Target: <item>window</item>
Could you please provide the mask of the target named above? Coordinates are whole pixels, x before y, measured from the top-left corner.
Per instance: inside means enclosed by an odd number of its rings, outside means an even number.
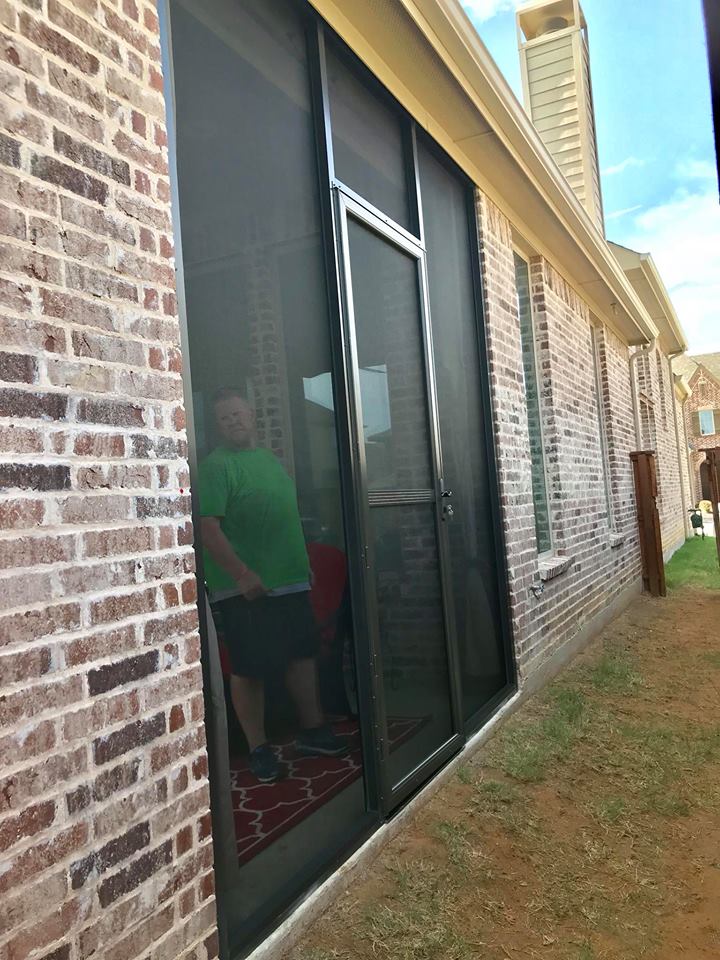
[[[612,496],[609,473],[609,459],[604,406],[602,357],[601,359],[602,328],[594,325],[591,329],[592,343],[592,351],[597,401],[597,407],[602,463],[602,475],[608,523],[613,526]]]
[[[705,436],[714,434],[716,432],[714,412],[713,410],[701,410],[699,413],[699,417],[700,435]]]
[[[327,47],[327,68],[332,127],[333,157],[336,176],[344,183],[403,226],[411,230],[413,226],[406,179],[407,160],[400,117],[388,104],[373,93],[353,72],[335,51],[333,45]]]
[[[528,263],[515,253],[515,270],[522,348],[532,470],[532,489],[538,554],[543,554],[551,550],[552,544],[543,443],[542,421],[535,348],[535,340],[530,291],[529,268]]]

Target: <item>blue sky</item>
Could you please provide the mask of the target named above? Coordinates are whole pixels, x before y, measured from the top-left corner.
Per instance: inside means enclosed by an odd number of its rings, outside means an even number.
[[[720,210],[712,128],[710,94],[701,0],[581,0],[589,30],[593,88],[607,238],[653,256],[687,334],[690,353],[720,351]],[[522,97],[513,0],[461,0],[469,16],[517,96]]]

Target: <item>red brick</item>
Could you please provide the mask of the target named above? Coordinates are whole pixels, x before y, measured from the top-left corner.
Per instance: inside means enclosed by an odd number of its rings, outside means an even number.
[[[172,861],[172,841],[168,840],[160,846],[136,859],[132,864],[102,882],[98,888],[99,901],[102,907],[106,907],[122,896],[134,889],[150,877]]]
[[[150,841],[149,823],[145,822],[134,826],[122,836],[113,839],[95,851],[70,865],[71,884],[73,889],[81,888],[91,873],[101,874],[149,845]]]
[[[215,892],[214,872],[209,872],[200,879],[198,886],[198,897],[201,902],[210,898]]]
[[[194,779],[197,780],[207,779],[208,775],[208,763],[207,756],[203,754],[192,761],[192,771]]]
[[[19,19],[20,31],[30,40],[49,52],[54,54],[82,72],[91,75],[98,74],[100,64],[98,58],[84,50],[42,21],[37,20],[22,12]]]
[[[184,918],[192,912],[195,906],[195,892],[193,888],[189,888],[181,893],[178,904],[180,916]]]
[[[125,437],[120,434],[96,433],[81,433],[75,437],[73,450],[76,455],[107,458],[123,458],[125,454]]]
[[[156,593],[154,588],[139,590],[132,593],[107,597],[91,604],[90,615],[92,624],[115,622],[135,615],[152,612],[156,607]]]
[[[40,321],[31,322],[25,318],[0,317],[0,334],[6,347],[12,345],[27,349],[34,349],[54,353],[62,353],[66,348],[66,339],[65,332],[60,326]]]
[[[140,193],[149,196],[151,193],[151,182],[149,176],[142,170],[135,170],[134,186],[135,190]],[[151,307],[151,309],[156,309],[156,307]]]
[[[58,535],[54,536],[43,536],[23,537],[0,541],[0,569],[6,570],[13,568],[19,569],[32,566],[67,561],[73,558],[75,554],[75,537],[67,535]]]
[[[211,836],[212,832],[212,826],[211,815],[209,812],[203,815],[198,822],[198,842],[201,842]]]
[[[146,132],[147,128],[146,117],[142,114],[135,110],[131,111],[131,124],[133,132],[138,134],[143,137],[146,137]]]
[[[56,258],[48,256],[31,247],[14,246],[0,241],[0,260],[5,271],[23,275],[32,279],[47,283],[61,284],[62,280],[62,270],[60,261]]]
[[[37,500],[24,499],[22,500],[11,500],[0,503],[0,529],[8,530],[13,529],[24,529],[38,525],[43,521],[45,510],[45,505],[43,501]]]
[[[193,832],[192,827],[188,825],[182,828],[176,835],[175,839],[176,855],[180,858],[191,849],[193,844]]]
[[[88,837],[88,825],[82,821],[52,839],[41,841],[19,855],[8,863],[7,869],[0,873],[0,896],[5,896],[8,891],[16,889],[21,883],[27,883],[41,871],[59,862],[87,843]]]
[[[176,704],[171,708],[170,715],[169,726],[170,732],[174,732],[185,725],[185,718],[182,705]]]
[[[148,551],[152,546],[152,530],[148,527],[125,527],[109,530],[89,532],[83,535],[83,548],[85,556],[92,557],[101,557],[128,554],[134,555]]]
[[[187,790],[189,783],[189,777],[187,767],[184,765],[172,771],[171,776],[171,781],[172,793],[173,799]]]
[[[10,425],[0,425],[0,453],[15,453],[24,454],[41,452],[44,447],[43,435],[40,430]]]
[[[97,738],[93,744],[93,751],[96,764],[100,765],[121,755],[138,746],[142,746],[149,743],[166,732],[166,719],[164,713],[160,712],[148,719],[137,721],[104,737]]]
[[[55,0],[48,0],[48,16],[53,23],[74,36],[84,44],[94,50],[119,63],[122,59],[119,44],[112,34],[96,27],[89,20],[74,13],[66,6]]]
[[[21,211],[0,204],[0,235],[22,240],[26,239],[26,221],[25,214]]]
[[[78,676],[70,676],[56,680],[48,677],[44,684],[36,684],[31,687],[19,690],[14,693],[9,693],[0,699],[0,724],[9,724],[37,716],[47,711],[65,709],[81,700],[83,696],[82,678]],[[49,653],[45,650],[27,651],[12,655],[11,659],[26,657],[30,661],[38,659],[38,676],[45,676],[51,670],[44,670]],[[17,680],[29,681],[34,679],[31,666],[27,666],[25,676],[16,676]]]
[[[49,80],[54,87],[68,96],[78,101],[100,113],[104,112],[104,99],[102,91],[96,84],[92,84],[60,65],[50,62],[47,67]]]
[[[76,324],[95,326],[107,330],[115,329],[117,323],[111,310],[106,306],[95,301],[90,301],[69,293],[42,289],[40,293],[41,307],[44,314],[65,320],[69,320]]]
[[[105,665],[88,672],[88,688],[91,696],[111,690],[118,686],[135,682],[157,671],[159,659],[158,650],[152,650],[144,653]]]
[[[135,625],[129,625],[123,627],[84,636],[70,642],[65,649],[65,660],[68,666],[74,666],[102,658],[112,654],[119,654],[133,649],[137,646]]]
[[[56,153],[77,164],[88,168],[100,175],[130,186],[130,171],[128,163],[110,155],[84,142],[72,137],[63,131],[55,128],[53,132],[53,145]]]
[[[24,924],[28,916],[40,916],[47,908],[48,904],[64,902],[67,892],[67,885],[66,870],[62,870],[35,880],[26,887],[7,893],[0,901],[0,930],[7,932]]]
[[[52,157],[32,153],[30,160],[30,171],[32,175],[60,187],[101,204],[106,202],[108,194],[108,186],[98,179]]]
[[[63,938],[78,918],[80,911],[80,905],[77,899],[66,903],[55,909],[50,914],[34,919],[32,927],[20,932],[7,943],[6,947],[8,960],[25,960],[32,952],[48,946]]]
[[[0,823],[0,852],[4,852],[12,846],[22,840],[36,835],[49,827],[55,819],[55,803],[52,799],[39,804],[28,807],[16,816],[5,819]]]

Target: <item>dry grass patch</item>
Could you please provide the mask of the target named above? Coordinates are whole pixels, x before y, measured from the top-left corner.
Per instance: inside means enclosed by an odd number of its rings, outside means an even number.
[[[720,715],[708,705],[719,702],[720,630],[707,630],[707,623],[720,624],[720,594],[677,592],[664,602],[643,598],[609,628],[593,647],[541,696],[526,704],[472,761],[461,765],[453,782],[444,787],[293,952],[291,960],[351,960],[386,956],[398,960],[534,960],[672,960],[709,960],[720,953]]]

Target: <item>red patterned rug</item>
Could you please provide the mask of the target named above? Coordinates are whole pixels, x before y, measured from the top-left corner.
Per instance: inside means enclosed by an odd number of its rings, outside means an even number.
[[[287,776],[283,780],[269,784],[258,783],[249,771],[245,758],[234,758],[230,765],[233,806],[239,863],[248,861],[290,829],[322,806],[360,776],[362,771],[360,736],[357,720],[347,719],[333,724],[334,731],[350,740],[350,753],[338,758],[296,756],[293,738],[276,745],[279,760],[287,766]],[[388,730],[391,750],[399,746],[413,735],[426,721],[419,718],[389,719]]]

